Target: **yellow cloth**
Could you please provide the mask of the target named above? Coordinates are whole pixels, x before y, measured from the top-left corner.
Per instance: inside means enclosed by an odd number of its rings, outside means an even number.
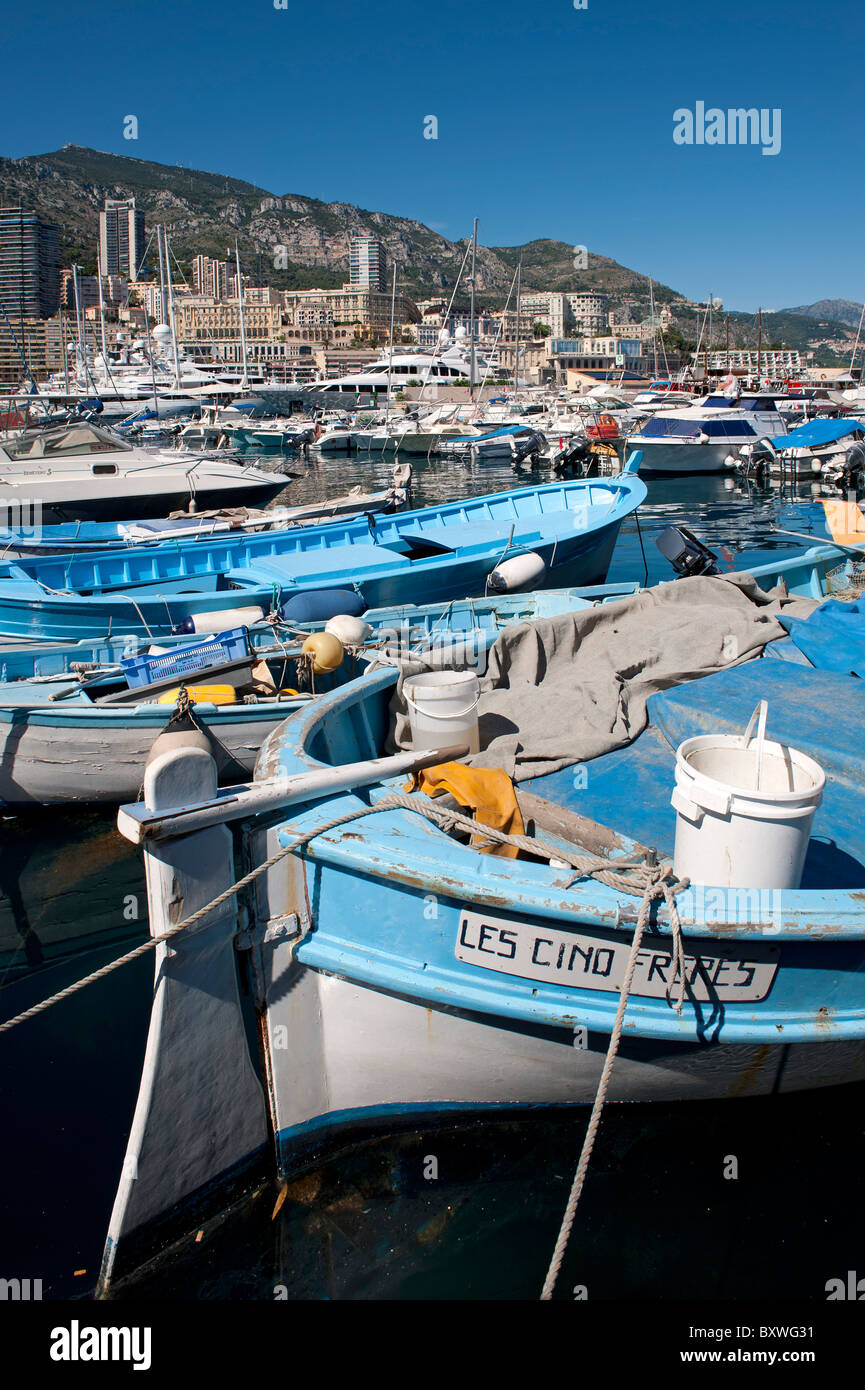
[[[845,501],[838,499],[822,499],[828,528],[832,539],[841,545],[856,547],[865,547],[865,518],[855,501]]]
[[[431,796],[449,792],[460,805],[473,811],[476,822],[507,833],[523,834],[524,827],[511,778],[503,770],[468,767],[458,762],[448,762],[422,771],[419,775],[415,773],[409,789],[418,789]],[[518,847],[487,840],[482,836],[472,836],[471,844],[482,852],[515,859],[519,853]]]

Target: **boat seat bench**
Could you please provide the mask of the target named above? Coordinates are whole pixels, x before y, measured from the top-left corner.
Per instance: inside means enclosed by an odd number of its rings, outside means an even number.
[[[345,551],[325,549],[298,552],[290,555],[263,557],[248,567],[228,569],[225,573],[225,580],[243,587],[276,584],[288,586],[312,578],[323,580],[334,578],[346,579],[346,566]],[[398,570],[410,568],[410,560],[387,548],[371,545],[356,545],[351,547],[351,574],[355,577],[368,571]]]

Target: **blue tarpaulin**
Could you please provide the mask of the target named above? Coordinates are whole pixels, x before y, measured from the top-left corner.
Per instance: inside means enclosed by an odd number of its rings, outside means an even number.
[[[823,446],[845,438],[854,433],[862,433],[865,428],[861,421],[849,418],[832,420],[824,419],[813,420],[797,427],[787,434],[771,438],[770,442],[775,449],[784,449],[796,447],[811,448]]]
[[[863,599],[852,602],[828,601],[819,606],[807,621],[779,614],[778,621],[787,629],[794,644],[817,669],[852,674],[861,677],[865,676],[865,609]]]
[[[650,726],[632,743],[585,763],[582,769],[570,768],[522,783],[523,788],[672,855],[677,817],[670,798],[675,782],[675,749],[687,738],[708,734],[742,735],[759,700],[768,701],[767,736],[798,749],[816,759],[828,777],[815,819],[802,882],[803,888],[831,887],[865,888],[865,848],[861,834],[865,772],[860,754],[860,733],[865,717],[865,685],[847,674],[815,671],[805,672],[798,666],[763,658],[649,696]]]

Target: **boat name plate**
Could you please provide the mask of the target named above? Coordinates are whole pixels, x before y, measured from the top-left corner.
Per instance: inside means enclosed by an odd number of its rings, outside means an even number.
[[[617,993],[624,982],[631,941],[597,933],[564,931],[536,923],[523,922],[462,909],[454,954],[459,961],[514,976],[577,988]],[[685,946],[687,998],[704,1001],[750,1002],[766,998],[779,966],[780,948],[776,945],[747,943],[747,959],[733,946],[713,942],[695,954]],[[646,936],[638,956],[631,988],[631,995],[665,998],[673,985],[678,997],[678,979],[672,969],[672,941],[656,936]]]

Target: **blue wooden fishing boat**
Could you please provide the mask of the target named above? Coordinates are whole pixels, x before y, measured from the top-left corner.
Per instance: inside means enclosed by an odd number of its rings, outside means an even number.
[[[97,802],[116,803],[135,797],[153,743],[175,720],[175,703],[158,703],[163,690],[180,679],[163,680],[158,688],[144,684],[128,699],[123,661],[148,653],[148,641],[132,636],[0,649],[0,803],[11,807],[36,803]],[[184,634],[160,638],[159,648],[169,654],[194,648],[200,655],[184,667],[186,685],[192,686],[195,722],[211,738],[222,785],[250,777],[262,742],[285,718],[317,697],[354,678],[385,649],[391,654],[433,656],[438,664],[450,665],[456,653],[482,673],[488,649],[504,627],[616,601],[639,591],[637,583],[617,583],[598,586],[502,595],[440,604],[408,605],[370,610],[363,617],[370,631],[361,647],[349,647],[336,670],[318,677],[297,663],[302,638],[322,628],[321,621],[273,627],[264,622],[247,630],[238,645],[269,665],[275,688],[271,697],[259,690],[231,675],[239,694],[218,704],[194,693],[198,687],[220,681],[218,666],[242,636],[193,639]],[[789,593],[820,597],[829,589],[831,574],[844,564],[843,552],[826,545],[806,552],[780,553],[768,563],[745,567],[766,590],[783,581]]]
[[[642,719],[632,703],[632,727],[596,757],[518,778],[516,796],[525,832],[519,859],[490,853],[478,820],[465,829],[456,802],[406,790],[406,769],[454,758],[454,749],[392,753],[398,668],[376,667],[285,721],[263,747],[252,785],[220,794],[207,759],[193,749],[149,770],[143,804],[122,808],[119,827],[146,850],[151,933],[173,938],[156,946],[156,990],[142,1085],[106,1246],[102,1287],[134,1265],[190,1200],[198,1218],[217,1181],[238,1181],[274,1141],[281,1174],[366,1130],[425,1124],[457,1115],[551,1104],[590,1105],[596,1096],[621,1000],[624,1025],[608,1093],[611,1101],[716,1098],[763,1094],[865,1079],[865,857],[860,832],[864,785],[858,746],[865,696],[859,677],[809,665],[798,627],[784,637],[785,605],[763,573],[760,592],[746,580],[688,578],[583,612],[504,629],[491,651],[491,700],[510,688],[506,672],[519,644],[542,653],[539,671],[561,657],[569,623],[581,634],[565,690],[572,714],[556,730],[519,728],[524,750],[551,734],[566,741],[590,710],[582,691],[592,679],[592,631],[648,633],[629,682],[655,682]],[[740,733],[760,700],[769,700],[771,736],[817,758],[827,777],[799,888],[739,888],[677,881],[664,863],[673,852],[676,747],[705,733]],[[824,546],[793,561],[799,593],[820,592],[839,552]],[[679,628],[681,679],[654,675],[659,614]],[[727,654],[723,670],[692,657],[692,633],[710,654],[717,643]],[[171,1147],[179,1115],[188,1139],[180,1156]],[[230,888],[243,873],[242,921]],[[260,1058],[249,1047],[251,1016],[257,1018]],[[171,914],[182,897],[188,930]]]
[[[357,487],[346,494],[318,503],[267,509],[239,507],[162,518],[104,522],[66,522],[51,526],[45,525],[0,527],[0,557],[4,560],[59,554],[87,553],[205,538],[212,535],[282,529],[286,527],[326,522],[335,518],[390,511],[405,501],[405,492],[396,487],[367,494]]]
[[[346,647],[339,666],[318,675],[300,652],[304,636],[321,630],[321,622],[274,627],[266,624],[194,642],[187,634],[161,639],[158,658],[148,658],[148,644],[133,636],[0,650],[0,804],[8,806],[86,802],[119,803],[137,796],[145,765],[158,737],[178,725],[175,696],[166,703],[163,695],[185,683],[193,704],[180,725],[198,728],[210,743],[222,785],[251,777],[260,748],[269,734],[293,712],[357,676],[382,652],[433,651],[445,661],[456,647],[481,669],[486,651],[504,626],[614,601],[637,590],[638,585],[625,583],[577,589],[554,590],[455,603],[369,611],[364,620],[370,630],[362,646]],[[125,666],[135,657],[157,664],[154,681],[129,688]],[[235,690],[234,698],[224,690],[215,704],[210,687],[227,679]],[[183,653],[183,665],[170,664],[176,654]],[[239,657],[228,671],[229,656]]]
[[[315,617],[308,604],[292,608],[291,600],[348,586],[356,591],[358,610],[400,602],[443,601],[486,592],[593,584],[604,581],[621,524],[646,497],[645,483],[631,473],[611,479],[557,483],[385,516],[373,516],[278,532],[185,540],[129,550],[22,559],[0,566],[0,633],[40,640],[107,636],[118,631],[153,637],[184,630],[213,630],[213,614],[231,627],[233,610],[258,610],[261,617],[281,608],[289,617]]]

